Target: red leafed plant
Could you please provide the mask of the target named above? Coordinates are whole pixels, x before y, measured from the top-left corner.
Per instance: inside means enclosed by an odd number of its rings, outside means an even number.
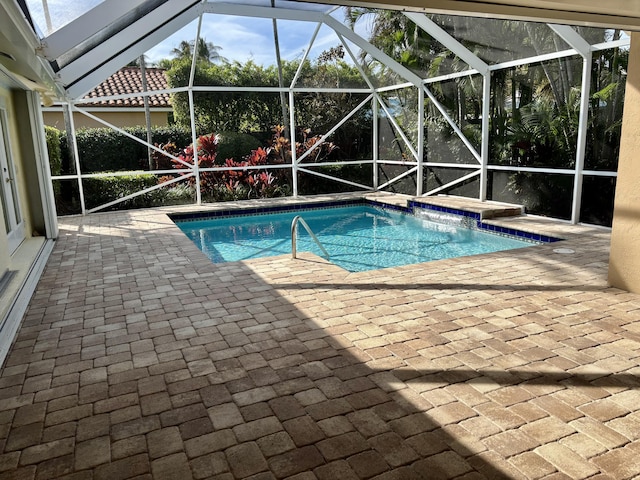
[[[215,134],[200,136],[197,142],[197,154],[201,191],[204,197],[217,201],[244,198],[259,198],[287,194],[278,184],[275,176],[263,170],[248,167],[257,167],[267,164],[269,151],[262,148],[255,149],[240,162],[228,157],[221,162],[217,160],[219,137]],[[184,162],[193,165],[195,156],[192,144],[175,156],[180,160],[172,159],[171,161],[174,168],[178,169],[185,168]],[[195,186],[195,177],[191,177],[187,180],[191,186]],[[228,169],[213,171],[207,169],[228,167]]]
[[[306,151],[314,149],[303,161],[310,163],[309,161],[315,162],[319,162],[328,158],[338,147],[331,142],[324,141],[320,135],[310,136],[311,130],[310,128],[299,130],[297,137],[302,137],[302,141],[296,141],[296,157],[300,158]],[[291,163],[291,147],[290,140],[284,135],[285,127],[278,125],[272,128],[273,135],[271,146],[266,149],[270,160],[274,163]]]
[[[272,173],[258,167],[269,164],[289,164],[292,160],[290,140],[284,134],[284,127],[278,125],[272,128],[273,135],[270,146],[263,148],[258,148],[239,161],[229,158],[220,161],[217,157],[219,141],[219,135],[213,134],[200,136],[196,142],[201,191],[204,197],[216,201],[279,196],[288,195],[290,173],[285,169]],[[332,143],[323,141],[320,136],[310,136],[310,129],[305,129],[300,132],[303,141],[296,143],[296,154],[298,158],[309,150],[314,148],[305,161],[317,162],[327,158],[337,147]],[[180,161],[171,158],[172,166],[177,169],[185,168],[184,162],[193,166],[195,158],[193,144],[179,152],[171,151]],[[187,180],[191,186],[195,186],[195,177],[191,177]],[[229,169],[212,171],[207,169],[226,167]]]

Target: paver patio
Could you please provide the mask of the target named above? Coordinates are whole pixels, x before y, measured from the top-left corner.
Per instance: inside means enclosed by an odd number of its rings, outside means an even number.
[[[348,273],[310,254],[214,265],[178,230],[160,209],[60,219],[60,236],[0,377],[0,479],[254,479],[479,479],[488,478],[567,479],[626,479],[640,476],[640,312],[640,296],[607,287],[609,231],[526,217],[502,221],[532,226],[567,239],[563,243],[363,273]],[[554,253],[559,246],[575,250],[574,254]]]

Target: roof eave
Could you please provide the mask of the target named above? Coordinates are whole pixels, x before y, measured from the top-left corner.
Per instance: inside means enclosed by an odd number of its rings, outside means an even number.
[[[0,7],[0,64],[3,70],[25,89],[39,91],[44,94],[64,97],[64,90],[56,83],[56,76],[48,62],[38,55],[38,50],[40,46],[40,41],[20,10],[14,2],[1,2]]]

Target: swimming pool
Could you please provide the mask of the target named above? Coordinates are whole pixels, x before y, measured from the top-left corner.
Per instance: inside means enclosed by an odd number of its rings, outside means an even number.
[[[351,272],[365,271],[437,260],[532,246],[532,242],[452,225],[440,224],[424,218],[368,205],[356,205],[329,208],[301,210],[257,215],[229,216],[211,219],[186,221],[175,220],[180,229],[215,263],[245,260],[291,253],[291,221],[299,214],[306,222],[329,254],[331,262]],[[321,256],[322,252],[303,228],[298,228],[297,248],[299,252],[308,251]]]

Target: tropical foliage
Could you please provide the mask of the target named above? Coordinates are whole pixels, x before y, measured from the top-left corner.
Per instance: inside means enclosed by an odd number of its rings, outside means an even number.
[[[178,150],[173,143],[162,145],[163,149],[179,160],[164,156],[166,161],[170,162],[175,169],[185,169],[185,164],[194,165],[196,161],[200,172],[200,188],[203,199],[210,201],[220,201],[285,196],[291,193],[291,174],[289,169],[270,171],[258,167],[270,165],[290,164],[292,160],[292,150],[290,141],[284,135],[284,128],[278,125],[272,128],[272,137],[268,146],[256,148],[241,159],[227,158],[219,155],[220,136],[213,133],[199,137],[195,149],[193,145]],[[305,129],[300,132],[301,141],[297,142],[295,148],[297,157],[308,153],[313,162],[320,162],[329,158],[338,149],[337,145],[322,139],[319,135],[312,136],[309,129]],[[159,178],[159,183],[164,183],[178,177],[170,175]],[[190,187],[195,188],[195,177],[188,177],[187,183]],[[162,155],[156,154],[156,161],[161,162]],[[180,185],[176,183],[171,188]]]
[[[272,125],[289,124],[283,121],[281,97],[278,93],[250,92],[196,91],[194,95],[194,108],[196,127],[198,132],[223,131],[261,133],[264,142],[268,140]],[[344,53],[340,47],[323,52],[316,61],[305,61],[300,69],[300,61],[282,62],[283,84],[290,85],[299,69],[298,85],[311,88],[360,86],[363,81],[357,68],[342,59]],[[206,61],[197,61],[195,69],[194,86],[276,87],[280,84],[276,65],[263,66],[250,60],[246,62],[213,63]],[[295,95],[295,117],[298,125],[312,125],[315,132],[327,132],[364,100],[362,94],[308,92]],[[362,108],[349,121],[334,133],[331,140],[339,145],[345,157],[359,158],[371,155],[371,108]],[[191,73],[191,61],[180,59],[174,60],[166,73],[170,87],[174,88],[188,85]],[[190,126],[191,114],[187,92],[179,92],[171,95],[175,121],[180,125]],[[287,111],[291,107],[284,105]]]
[[[223,47],[214,45],[212,42],[208,42],[203,38],[199,38],[197,44],[197,48],[195,48],[195,41],[181,41],[178,46],[172,49],[171,53],[175,59],[191,61],[194,53],[194,48],[196,51],[196,59],[200,61],[219,63],[217,62],[225,63],[229,60],[219,54]],[[168,68],[171,64],[171,60],[163,60],[160,65],[164,68]]]
[[[274,169],[270,175],[261,166],[291,164],[293,138],[297,157],[305,156],[301,168],[331,174],[361,184],[371,185],[371,169],[348,160],[372,159],[374,147],[380,159],[394,161],[378,170],[381,183],[413,167],[405,164],[418,148],[418,126],[424,124],[423,158],[438,165],[425,169],[423,191],[439,187],[473,171],[461,164],[475,165],[481,142],[483,76],[477,74],[449,75],[470,70],[470,66],[400,12],[346,7],[348,23],[370,22],[370,43],[422,78],[442,77],[441,81],[429,82],[424,119],[418,118],[418,91],[414,86],[398,87],[406,80],[362,50],[358,66],[346,60],[344,46],[333,46],[312,59],[282,61],[280,66],[230,61],[221,56],[221,48],[201,38],[197,42],[181,41],[171,53],[174,58],[162,60],[170,87],[213,87],[192,89],[193,106],[186,91],[172,93],[174,137],[153,133],[159,147],[192,165],[196,157],[203,174],[200,186],[204,199],[218,200],[288,194],[292,186],[291,169]],[[492,199],[524,203],[530,211],[560,217],[569,216],[574,178],[568,174],[575,166],[578,135],[583,58],[577,55],[496,69],[492,71],[489,113],[489,164],[500,167],[561,169],[565,173],[552,175],[526,172],[489,171],[488,196]],[[566,50],[571,48],[546,24],[430,14],[430,19],[488,65]],[[627,49],[619,48],[593,52],[585,167],[594,170],[616,170],[628,55]],[[105,157],[111,158],[111,169],[133,170],[144,157],[131,139],[99,133],[79,148],[82,172],[105,171]],[[606,224],[613,185],[586,179],[583,212],[590,222]],[[583,27],[577,32],[592,44],[622,38],[622,31]],[[365,93],[344,91],[350,88],[368,88],[372,86],[389,86],[375,93],[383,105],[376,120]],[[297,178],[300,192],[316,192],[327,185],[322,177],[309,177],[299,170]],[[443,192],[477,196],[480,185],[476,177]],[[418,175],[407,175],[389,187],[405,193],[414,193]],[[157,152],[153,157],[153,168],[167,170],[185,165]],[[250,91],[244,87],[281,87],[293,84],[300,88],[290,96],[282,92]],[[62,153],[62,173],[74,169]],[[192,147],[191,117],[195,118],[196,147]],[[378,125],[378,144],[373,146],[373,121]],[[192,180],[179,187],[193,192],[195,186]],[[290,117],[295,119],[292,133],[280,125],[288,125]],[[314,165],[326,160],[337,163],[328,167]],[[207,168],[229,167],[216,172]]]
[[[575,165],[580,107],[580,92],[583,60],[579,55],[493,71],[490,110],[490,163],[499,165],[572,169]],[[431,19],[487,64],[494,64],[569,49],[568,45],[545,24],[441,15],[430,15]],[[628,53],[624,48],[594,52],[591,75],[592,87],[585,165],[591,169],[616,170]],[[426,78],[467,70],[469,66],[400,12],[349,7],[346,17],[352,26],[365,19],[371,23],[370,42],[411,70]],[[495,199],[523,200],[531,211],[566,218],[570,212],[573,183],[570,177],[529,173],[496,174],[488,194]],[[480,146],[481,102],[482,83],[479,76],[466,76],[429,85],[429,89],[477,150]],[[442,163],[473,163],[473,159],[433,102],[426,103],[424,156],[428,161]],[[623,31],[580,27],[577,32],[592,44],[621,38]],[[425,177],[428,184],[442,185],[452,177],[438,178],[442,169],[430,169]],[[395,99],[402,105],[415,105],[416,100],[409,88]],[[600,219],[589,218],[597,223],[608,223],[604,211],[611,202],[603,198],[603,214]],[[374,60],[364,52],[361,60],[373,69]],[[395,75],[382,65],[377,65],[381,75],[391,77]],[[405,122],[408,131],[415,127],[415,122]]]

